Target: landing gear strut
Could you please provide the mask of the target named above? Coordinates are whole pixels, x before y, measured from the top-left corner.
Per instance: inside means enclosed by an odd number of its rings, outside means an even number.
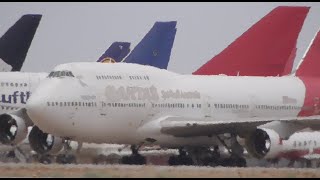
[[[230,143],[231,143],[230,147],[224,142],[225,141],[218,136],[217,137],[218,139],[224,146],[228,151],[230,155],[230,157],[225,159],[221,165],[225,166],[238,167],[246,167],[246,161],[244,157],[243,156],[244,149],[243,148],[238,142],[235,134],[231,134]]]
[[[57,163],[60,164],[75,164],[77,163],[76,158],[76,156],[75,155],[71,153],[71,149],[72,149],[70,145],[70,140],[65,140],[64,147],[64,153],[57,155],[56,160]]]
[[[177,165],[192,165],[194,164],[192,159],[189,155],[185,150],[182,149],[184,148],[179,148],[179,154],[177,157],[176,155],[170,156],[169,161],[168,159],[168,164],[172,166]]]
[[[131,145],[131,149],[132,153],[130,156],[126,156],[122,157],[121,162],[122,164],[137,165],[142,165],[146,164],[146,158],[138,153],[138,151],[141,146],[136,147],[136,145]]]

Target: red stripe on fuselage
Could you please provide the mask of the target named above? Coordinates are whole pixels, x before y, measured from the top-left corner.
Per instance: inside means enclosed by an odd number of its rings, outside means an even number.
[[[288,159],[298,159],[304,156],[309,154],[309,150],[290,150],[292,151],[282,152],[280,153],[278,157],[280,157]],[[310,156],[312,154],[320,154],[320,148],[316,148],[316,150],[315,148],[311,154],[310,152]]]
[[[292,150],[294,151],[282,152],[280,153],[279,157],[280,157],[288,159],[297,159],[302,157],[303,156],[307,155],[309,152],[309,150]]]

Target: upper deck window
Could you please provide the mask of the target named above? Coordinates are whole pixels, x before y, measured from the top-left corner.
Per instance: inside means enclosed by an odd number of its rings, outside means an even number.
[[[73,73],[70,71],[52,71],[48,76],[48,78],[57,77],[74,77]]]

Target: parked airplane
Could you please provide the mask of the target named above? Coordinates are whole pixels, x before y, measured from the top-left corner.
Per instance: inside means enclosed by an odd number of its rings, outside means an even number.
[[[25,60],[28,51],[41,19],[42,15],[34,14],[28,14],[22,16],[13,26],[9,28],[5,34],[0,38],[0,71],[20,71],[21,68]]]
[[[37,88],[27,105],[27,112],[34,124],[44,132],[67,139],[86,142],[101,143],[137,144],[148,143],[171,147],[210,146],[221,143],[226,134],[230,134],[232,140],[236,143],[235,139],[237,134],[246,140],[246,147],[249,153],[258,158],[272,156],[275,152],[274,146],[280,142],[281,138],[285,138],[297,131],[310,126],[314,129],[319,128],[318,116],[319,93],[318,78],[320,74],[317,69],[319,53],[320,33],[318,33],[307,53],[295,76],[273,77],[210,76],[183,75],[152,67],[126,63],[103,64],[93,63],[69,63],[56,66],[50,74]],[[276,128],[266,128],[268,123],[281,122],[280,130]],[[133,146],[133,161],[137,156],[137,149]],[[270,146],[266,147],[263,142],[269,142]],[[231,147],[232,152],[236,153],[236,148]],[[20,120],[14,121],[19,124]]]
[[[25,123],[26,127],[30,126],[33,124],[26,114],[24,109],[26,102],[34,89],[42,79],[43,79],[49,74],[45,73],[25,73],[17,72],[5,73],[3,72],[0,78],[0,85],[3,89],[0,101],[0,119],[4,120],[8,118],[20,119],[26,120]],[[144,53],[148,53],[150,48],[152,48],[150,52],[157,50],[157,52],[162,54],[160,57],[162,57],[164,63],[169,61],[174,36],[167,37],[171,33],[164,33],[167,31],[176,31],[175,26],[176,22],[157,22],[146,36],[130,54],[126,59],[129,61],[137,57],[150,57],[143,54]],[[98,62],[120,62],[130,51],[130,43],[124,42],[115,42],[110,47],[99,59]],[[17,133],[15,128],[8,124],[0,127],[0,135],[3,139],[2,143],[5,144],[16,145],[28,136],[26,130]],[[49,152],[44,144],[43,146],[36,143],[42,143],[46,142],[47,136],[40,136],[37,132],[38,129],[34,128],[31,134],[36,140],[31,137],[30,143],[33,149],[40,153]],[[155,64],[152,62],[159,60],[158,56],[155,55],[143,63]],[[158,37],[161,39],[166,39],[166,41],[163,40],[159,43],[155,43],[153,37]],[[56,150],[63,146],[57,146],[57,148],[50,146],[51,152],[59,152]],[[144,46],[148,47],[145,51],[143,48]],[[162,38],[159,37],[159,32],[162,36]],[[162,63],[154,65],[164,65]],[[164,47],[169,46],[171,47]]]
[[[0,115],[9,114],[13,113],[12,117],[16,117],[17,114],[19,119],[21,117],[29,120],[28,126],[32,125],[29,119],[25,114],[25,110],[24,110],[26,102],[31,95],[33,90],[39,83],[43,79],[49,74],[47,73],[35,73],[13,72],[2,72],[3,76],[0,84],[2,91],[0,102],[1,102],[0,109]],[[119,62],[129,53],[130,49],[130,43],[126,42],[114,42],[101,56],[98,60],[98,62],[105,61],[109,59]],[[16,139],[16,141],[12,142],[7,145],[0,145],[0,152],[4,152],[16,150],[21,151],[17,147],[23,139],[23,143],[29,143],[28,139],[24,136],[28,136],[32,128],[29,128],[27,132],[24,132],[22,136]],[[12,128],[6,129],[9,136],[14,132],[15,128],[13,126]],[[50,152],[57,152],[61,149],[54,149]],[[1,131],[7,127],[0,127]],[[31,144],[32,148],[38,149],[37,147],[33,147],[33,144]],[[18,159],[26,159],[22,157]]]
[[[176,21],[169,22],[156,22],[149,32],[145,36],[137,45],[132,51],[132,52],[123,62],[130,63],[135,63],[144,65],[148,65],[160,68],[161,69],[167,69],[167,68],[171,53],[171,51],[174,41],[176,33]]]
[[[305,131],[307,132],[299,132],[295,133],[288,138],[290,139],[285,140],[281,140],[278,144],[274,144],[274,148],[275,152],[273,155],[268,157],[267,159],[275,163],[279,162],[281,159],[285,159],[290,160],[289,165],[287,166],[292,167],[296,161],[300,162],[304,165],[305,163],[307,167],[311,167],[312,163],[312,161],[318,161],[319,164],[320,154],[320,140],[319,142],[320,133],[319,131],[315,131],[311,132]]]
[[[114,42],[105,52],[105,53],[101,55],[97,62],[109,63],[120,62],[130,53],[130,43],[128,42]]]

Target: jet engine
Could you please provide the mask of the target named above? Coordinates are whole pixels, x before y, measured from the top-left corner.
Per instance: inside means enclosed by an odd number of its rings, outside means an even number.
[[[46,133],[45,133],[36,126],[34,126],[30,132],[29,137],[28,137],[31,148],[35,151],[40,154],[56,154],[60,152],[62,150],[63,146],[63,139],[59,137],[56,137],[50,134]]]
[[[9,145],[15,145],[21,142],[27,137],[28,131],[25,121],[20,117],[15,115],[9,114],[3,114],[1,115],[0,116],[0,141],[2,144]]]
[[[277,157],[281,151],[282,149],[282,143],[281,139],[279,135],[275,130],[262,128],[261,129],[257,129],[247,138],[245,143],[247,151],[254,157],[260,159],[264,158],[267,159],[272,159]]]

